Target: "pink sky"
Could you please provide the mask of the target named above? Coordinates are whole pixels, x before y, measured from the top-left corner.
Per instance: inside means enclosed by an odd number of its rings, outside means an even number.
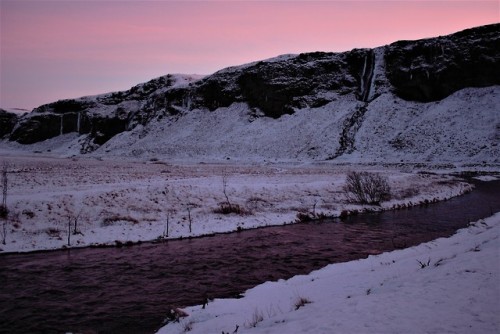
[[[381,46],[401,39],[416,39],[447,34],[475,26],[500,22],[500,1],[439,1],[423,0],[377,1],[373,0],[331,1],[197,1],[69,0],[0,0],[1,47],[0,52],[0,107],[9,108],[16,107],[30,109],[45,103],[63,99],[127,89],[134,85],[168,73],[210,74],[222,68],[288,53],[319,51],[339,52],[357,48]]]

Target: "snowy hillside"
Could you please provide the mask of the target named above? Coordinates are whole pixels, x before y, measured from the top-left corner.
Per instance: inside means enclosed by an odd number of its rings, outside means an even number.
[[[168,157],[183,158],[247,160],[325,160],[333,158],[342,148],[341,143],[342,133],[353,114],[363,104],[347,96],[318,109],[304,108],[291,115],[285,115],[277,119],[262,117],[253,119],[246,104],[234,104],[228,108],[220,108],[210,113],[196,109],[183,117],[153,122],[117,136],[102,146],[96,154],[110,154],[154,158]],[[500,86],[479,89],[465,89],[441,101],[418,105],[396,98],[389,94],[383,94],[367,106],[364,119],[360,119],[356,132],[352,134],[353,140],[352,148],[336,159],[340,161],[363,162],[375,161],[382,162],[391,161],[473,163],[479,162],[500,163],[500,149],[498,145],[500,137]]]
[[[50,151],[62,155],[124,156],[145,159],[181,159],[216,161],[229,159],[243,161],[314,161],[331,160],[342,162],[387,162],[460,163],[468,165],[498,165],[500,154],[498,145],[500,137],[500,33],[498,24],[475,28],[447,36],[416,41],[404,41],[373,49],[357,49],[343,53],[312,53],[284,56],[225,69],[207,77],[175,75],[164,76],[136,86],[127,91],[69,100],[63,100],[36,108],[32,113],[16,118],[4,114],[0,135],[4,140],[0,147],[39,151]]]

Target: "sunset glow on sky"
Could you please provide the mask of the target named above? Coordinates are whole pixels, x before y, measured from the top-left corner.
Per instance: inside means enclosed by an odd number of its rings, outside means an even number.
[[[423,0],[377,1],[373,0],[331,1],[168,1],[96,0],[90,1],[0,0],[1,47],[0,52],[0,107],[9,108],[16,107],[30,109],[45,103],[63,99],[127,89],[134,85],[168,73],[209,74],[223,68],[284,54],[317,51],[338,52],[358,48],[379,46],[403,39],[416,39],[447,34],[468,28],[500,21],[500,1],[435,1]]]

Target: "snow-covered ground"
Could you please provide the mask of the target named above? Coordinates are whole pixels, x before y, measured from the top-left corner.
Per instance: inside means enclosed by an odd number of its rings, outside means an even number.
[[[19,252],[67,247],[69,233],[71,247],[144,241],[160,238],[174,238],[198,236],[264,226],[288,224],[296,221],[298,212],[318,215],[339,216],[344,210],[387,209],[453,197],[468,191],[471,186],[445,174],[419,173],[407,165],[387,167],[368,165],[340,165],[328,163],[284,164],[245,164],[148,161],[104,160],[77,158],[61,158],[39,155],[20,155],[15,152],[2,151],[1,165],[8,164],[8,208],[10,212],[5,231],[5,245],[0,244],[1,252]],[[348,170],[365,170],[376,171],[389,178],[394,198],[378,207],[365,207],[347,203],[342,189]],[[242,208],[242,214],[223,214],[214,212],[226,201],[223,179],[226,183],[226,193],[231,204]]]
[[[297,333],[465,333],[500,333],[500,212],[491,217],[474,223],[467,228],[458,231],[454,236],[437,240],[406,249],[386,253],[361,260],[331,265],[309,274],[275,282],[267,282],[247,291],[242,299],[217,299],[209,303],[204,310],[200,305],[184,309],[188,316],[161,329],[158,333]]]

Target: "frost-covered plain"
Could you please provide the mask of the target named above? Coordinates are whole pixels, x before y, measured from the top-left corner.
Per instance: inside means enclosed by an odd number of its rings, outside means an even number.
[[[315,333],[499,333],[500,329],[500,238],[500,212],[491,217],[474,223],[449,238],[443,238],[410,248],[368,257],[367,259],[332,265],[304,276],[296,276],[291,279],[265,283],[247,291],[242,299],[217,299],[207,305],[204,310],[200,305],[184,309],[189,316],[163,327],[158,333]]]
[[[298,212],[320,215],[339,216],[344,210],[385,209],[454,197],[470,189],[469,185],[458,179],[443,174],[417,173],[412,165],[380,167],[370,165],[302,164],[210,164],[187,162],[168,163],[160,161],[135,162],[123,160],[104,160],[26,155],[3,151],[2,166],[5,162],[9,167],[9,186],[7,204],[10,212],[6,225],[5,245],[0,245],[2,252],[30,251],[68,247],[74,247],[144,241],[170,238],[191,237],[258,227],[291,223],[296,221]],[[345,173],[350,170],[364,170],[377,171],[388,177],[393,190],[393,200],[374,207],[365,207],[347,203],[342,188],[345,182]],[[226,193],[232,205],[240,205],[243,214],[223,214],[214,212],[227,200],[224,194],[224,178],[226,182]]]

